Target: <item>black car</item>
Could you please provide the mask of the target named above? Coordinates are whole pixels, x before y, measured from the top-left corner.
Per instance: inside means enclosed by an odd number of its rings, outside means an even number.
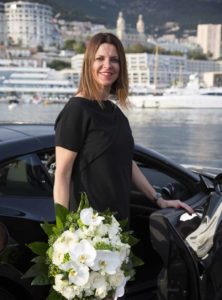
[[[202,174],[188,170],[154,151],[135,146],[134,159],[142,171],[157,191],[161,192],[165,199],[181,199],[193,207],[195,213],[190,215],[182,209],[158,209],[133,186],[131,192],[131,205],[130,226],[140,241],[135,247],[134,252],[144,260],[144,265],[138,268],[135,280],[126,286],[126,299],[176,299],[185,300],[222,299],[222,234],[221,219],[222,213],[221,175],[214,176],[210,173]],[[0,299],[8,300],[45,299],[49,288],[31,286],[29,280],[20,278],[29,267],[32,254],[25,244],[46,238],[39,225],[44,221],[54,222],[54,205],[52,195],[55,165],[54,146],[54,129],[52,125],[16,124],[1,124],[0,129]]]

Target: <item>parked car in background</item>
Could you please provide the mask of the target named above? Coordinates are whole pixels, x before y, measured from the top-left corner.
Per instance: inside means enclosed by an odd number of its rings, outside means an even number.
[[[130,201],[131,205],[130,226],[140,241],[135,247],[134,252],[144,260],[144,265],[138,268],[135,280],[129,283],[126,290],[126,299],[134,300],[155,299],[205,300],[222,299],[222,228],[221,224],[222,208],[222,176],[201,170],[201,174],[185,168],[156,152],[136,145],[134,152],[134,159],[142,171],[157,191],[161,192],[165,199],[180,199],[187,202],[196,212],[190,215],[182,209],[159,209],[132,185]],[[29,124],[0,124],[0,299],[9,300],[42,300],[46,298],[48,287],[44,288],[31,286],[29,280],[21,278],[23,273],[29,268],[31,259],[33,255],[26,245],[30,242],[47,239],[40,227],[40,223],[45,221],[54,222],[55,218],[52,193],[55,167],[54,142],[54,130],[53,125]]]

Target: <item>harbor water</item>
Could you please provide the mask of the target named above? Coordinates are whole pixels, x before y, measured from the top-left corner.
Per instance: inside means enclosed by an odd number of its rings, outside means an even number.
[[[141,145],[155,150],[169,157],[179,163],[222,168],[222,109],[147,109],[131,108],[124,112],[127,116],[131,125],[132,130],[135,142]],[[42,104],[20,104],[9,111],[7,103],[0,103],[0,122],[22,122],[45,123],[54,123],[56,117],[62,108],[64,104],[50,104],[46,105]]]

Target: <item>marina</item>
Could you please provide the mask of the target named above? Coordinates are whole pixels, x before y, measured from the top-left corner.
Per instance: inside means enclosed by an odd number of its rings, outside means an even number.
[[[53,102],[66,102],[76,89],[76,85],[74,83],[73,75],[71,71],[62,71],[60,72],[50,68],[44,67],[40,68],[24,67],[20,67],[7,66],[3,67],[0,67],[0,100],[3,102],[9,102],[13,98],[22,103],[32,103],[37,104],[44,101]]]
[[[131,126],[135,142],[141,145],[158,151],[176,161],[182,164],[190,165],[191,164],[215,167],[222,167],[221,153],[222,143],[221,137],[222,117],[222,109],[204,109],[200,110],[196,109],[149,109],[131,108],[123,112],[127,115]],[[65,104],[54,104],[48,105],[42,103],[38,105],[30,103],[17,105],[14,109],[9,110],[7,103],[0,103],[0,122],[22,122],[45,123],[54,123],[57,116]]]
[[[200,86],[199,79],[197,75],[193,74],[185,87],[175,86],[165,89],[161,95],[159,94],[155,95],[150,93],[138,95],[134,95],[130,96],[130,100],[132,104],[136,107],[143,108],[162,108],[167,109],[178,108],[201,109],[222,108],[222,87],[210,87],[208,88]]]

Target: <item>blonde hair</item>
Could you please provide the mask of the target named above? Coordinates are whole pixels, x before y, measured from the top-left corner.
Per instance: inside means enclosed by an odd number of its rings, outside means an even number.
[[[96,53],[101,44],[106,43],[110,44],[115,46],[119,57],[119,64],[120,70],[118,79],[114,82],[111,88],[111,93],[119,102],[121,106],[125,107],[127,106],[128,88],[128,76],[126,59],[124,49],[122,44],[118,38],[114,34],[110,33],[98,33],[92,37],[88,44],[85,52],[80,81],[79,87],[77,93],[81,93],[85,97],[89,99],[100,101],[101,93],[101,88],[97,82],[94,79],[92,72],[92,65],[94,61]]]

